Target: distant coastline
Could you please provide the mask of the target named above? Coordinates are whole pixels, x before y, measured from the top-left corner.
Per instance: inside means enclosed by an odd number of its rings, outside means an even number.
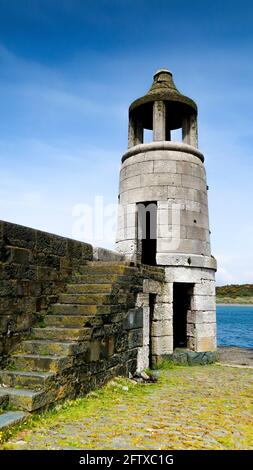
[[[238,305],[236,306],[245,305],[253,305],[253,284],[244,284],[240,285],[234,285],[216,286],[216,301],[217,305]]]
[[[245,307],[245,306],[249,307],[253,307],[253,303],[249,303],[243,302],[239,303],[235,302],[221,302],[220,300],[216,302],[216,305],[219,306],[229,306],[233,305],[231,306]]]

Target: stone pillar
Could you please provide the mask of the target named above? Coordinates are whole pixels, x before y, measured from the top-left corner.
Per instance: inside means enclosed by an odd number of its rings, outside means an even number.
[[[132,116],[129,116],[128,134],[128,148],[130,148],[134,146],[135,136],[135,131],[134,120]]]
[[[171,130],[167,128],[166,129],[166,141],[171,141]]]
[[[199,281],[194,284],[193,291],[193,295],[191,303],[191,309],[187,315],[187,326],[188,348],[197,352],[214,351],[216,350],[216,312],[215,289],[215,280],[211,279],[214,275],[205,276],[204,271],[201,276],[211,278],[207,279],[200,278]]]
[[[166,112],[165,103],[162,101],[155,101],[153,105],[153,140],[156,141],[162,141],[166,140]]]
[[[189,117],[187,116],[188,117],[184,117],[182,121],[182,139],[183,143],[189,144]]]
[[[136,308],[142,308],[143,326],[142,333],[143,337],[142,340],[143,344],[142,347],[138,347],[137,360],[137,371],[140,372],[149,367],[149,358],[150,352],[149,348],[150,348],[149,342],[150,336],[150,317],[149,298],[149,294],[140,293],[137,295]]]
[[[197,148],[198,146],[198,135],[197,120],[197,116],[196,114],[192,114],[189,119],[189,133],[190,145]]]
[[[182,124],[182,134],[183,142],[197,148],[198,147],[197,116],[195,113],[184,118]]]
[[[153,364],[157,364],[163,356],[169,355],[173,353],[173,283],[164,283],[163,286],[159,286],[159,289],[155,289],[157,293],[154,308],[152,325],[151,326],[151,336],[152,342],[151,346],[152,362]],[[149,282],[150,287],[155,290],[153,286],[154,281]]]
[[[130,148],[136,145],[144,143],[143,142],[143,127],[140,121],[132,116],[129,116],[128,138],[128,148]]]
[[[140,121],[138,120],[136,121],[135,136],[135,145],[142,144],[143,142],[143,127]]]

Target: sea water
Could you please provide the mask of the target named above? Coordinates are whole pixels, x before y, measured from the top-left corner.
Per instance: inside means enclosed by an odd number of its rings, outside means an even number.
[[[219,346],[235,346],[251,348],[253,347],[253,305],[217,305],[217,338]]]

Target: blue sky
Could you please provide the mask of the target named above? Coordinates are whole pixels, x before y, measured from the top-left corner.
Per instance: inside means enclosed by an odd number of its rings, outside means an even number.
[[[0,197],[0,218],[55,233],[72,236],[73,222],[73,206],[84,203],[93,204],[96,195],[103,195],[106,204],[116,203],[120,158],[127,146],[127,110],[131,101],[145,93],[150,86],[153,74],[158,68],[167,67],[172,71],[178,88],[197,102],[199,109],[199,146],[205,155],[209,190],[210,219],[212,234],[212,250],[219,262],[218,283],[253,282],[253,262],[252,173],[253,167],[252,148],[253,140],[252,119],[253,97],[253,5],[251,1],[149,0],[0,0],[0,154],[1,174]],[[104,245],[109,246],[112,242],[105,240]]]

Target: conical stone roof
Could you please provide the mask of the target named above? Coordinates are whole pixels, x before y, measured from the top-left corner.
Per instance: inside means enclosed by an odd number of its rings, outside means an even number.
[[[174,84],[172,73],[166,69],[160,69],[155,73],[153,82],[149,91],[143,96],[134,101],[130,106],[129,111],[130,115],[133,112],[141,116],[144,123],[144,127],[148,128],[152,128],[150,112],[152,111],[151,107],[154,101],[165,101],[169,117],[170,115],[171,129],[180,127],[182,118],[188,114],[197,113],[197,105],[193,100],[181,94]]]

